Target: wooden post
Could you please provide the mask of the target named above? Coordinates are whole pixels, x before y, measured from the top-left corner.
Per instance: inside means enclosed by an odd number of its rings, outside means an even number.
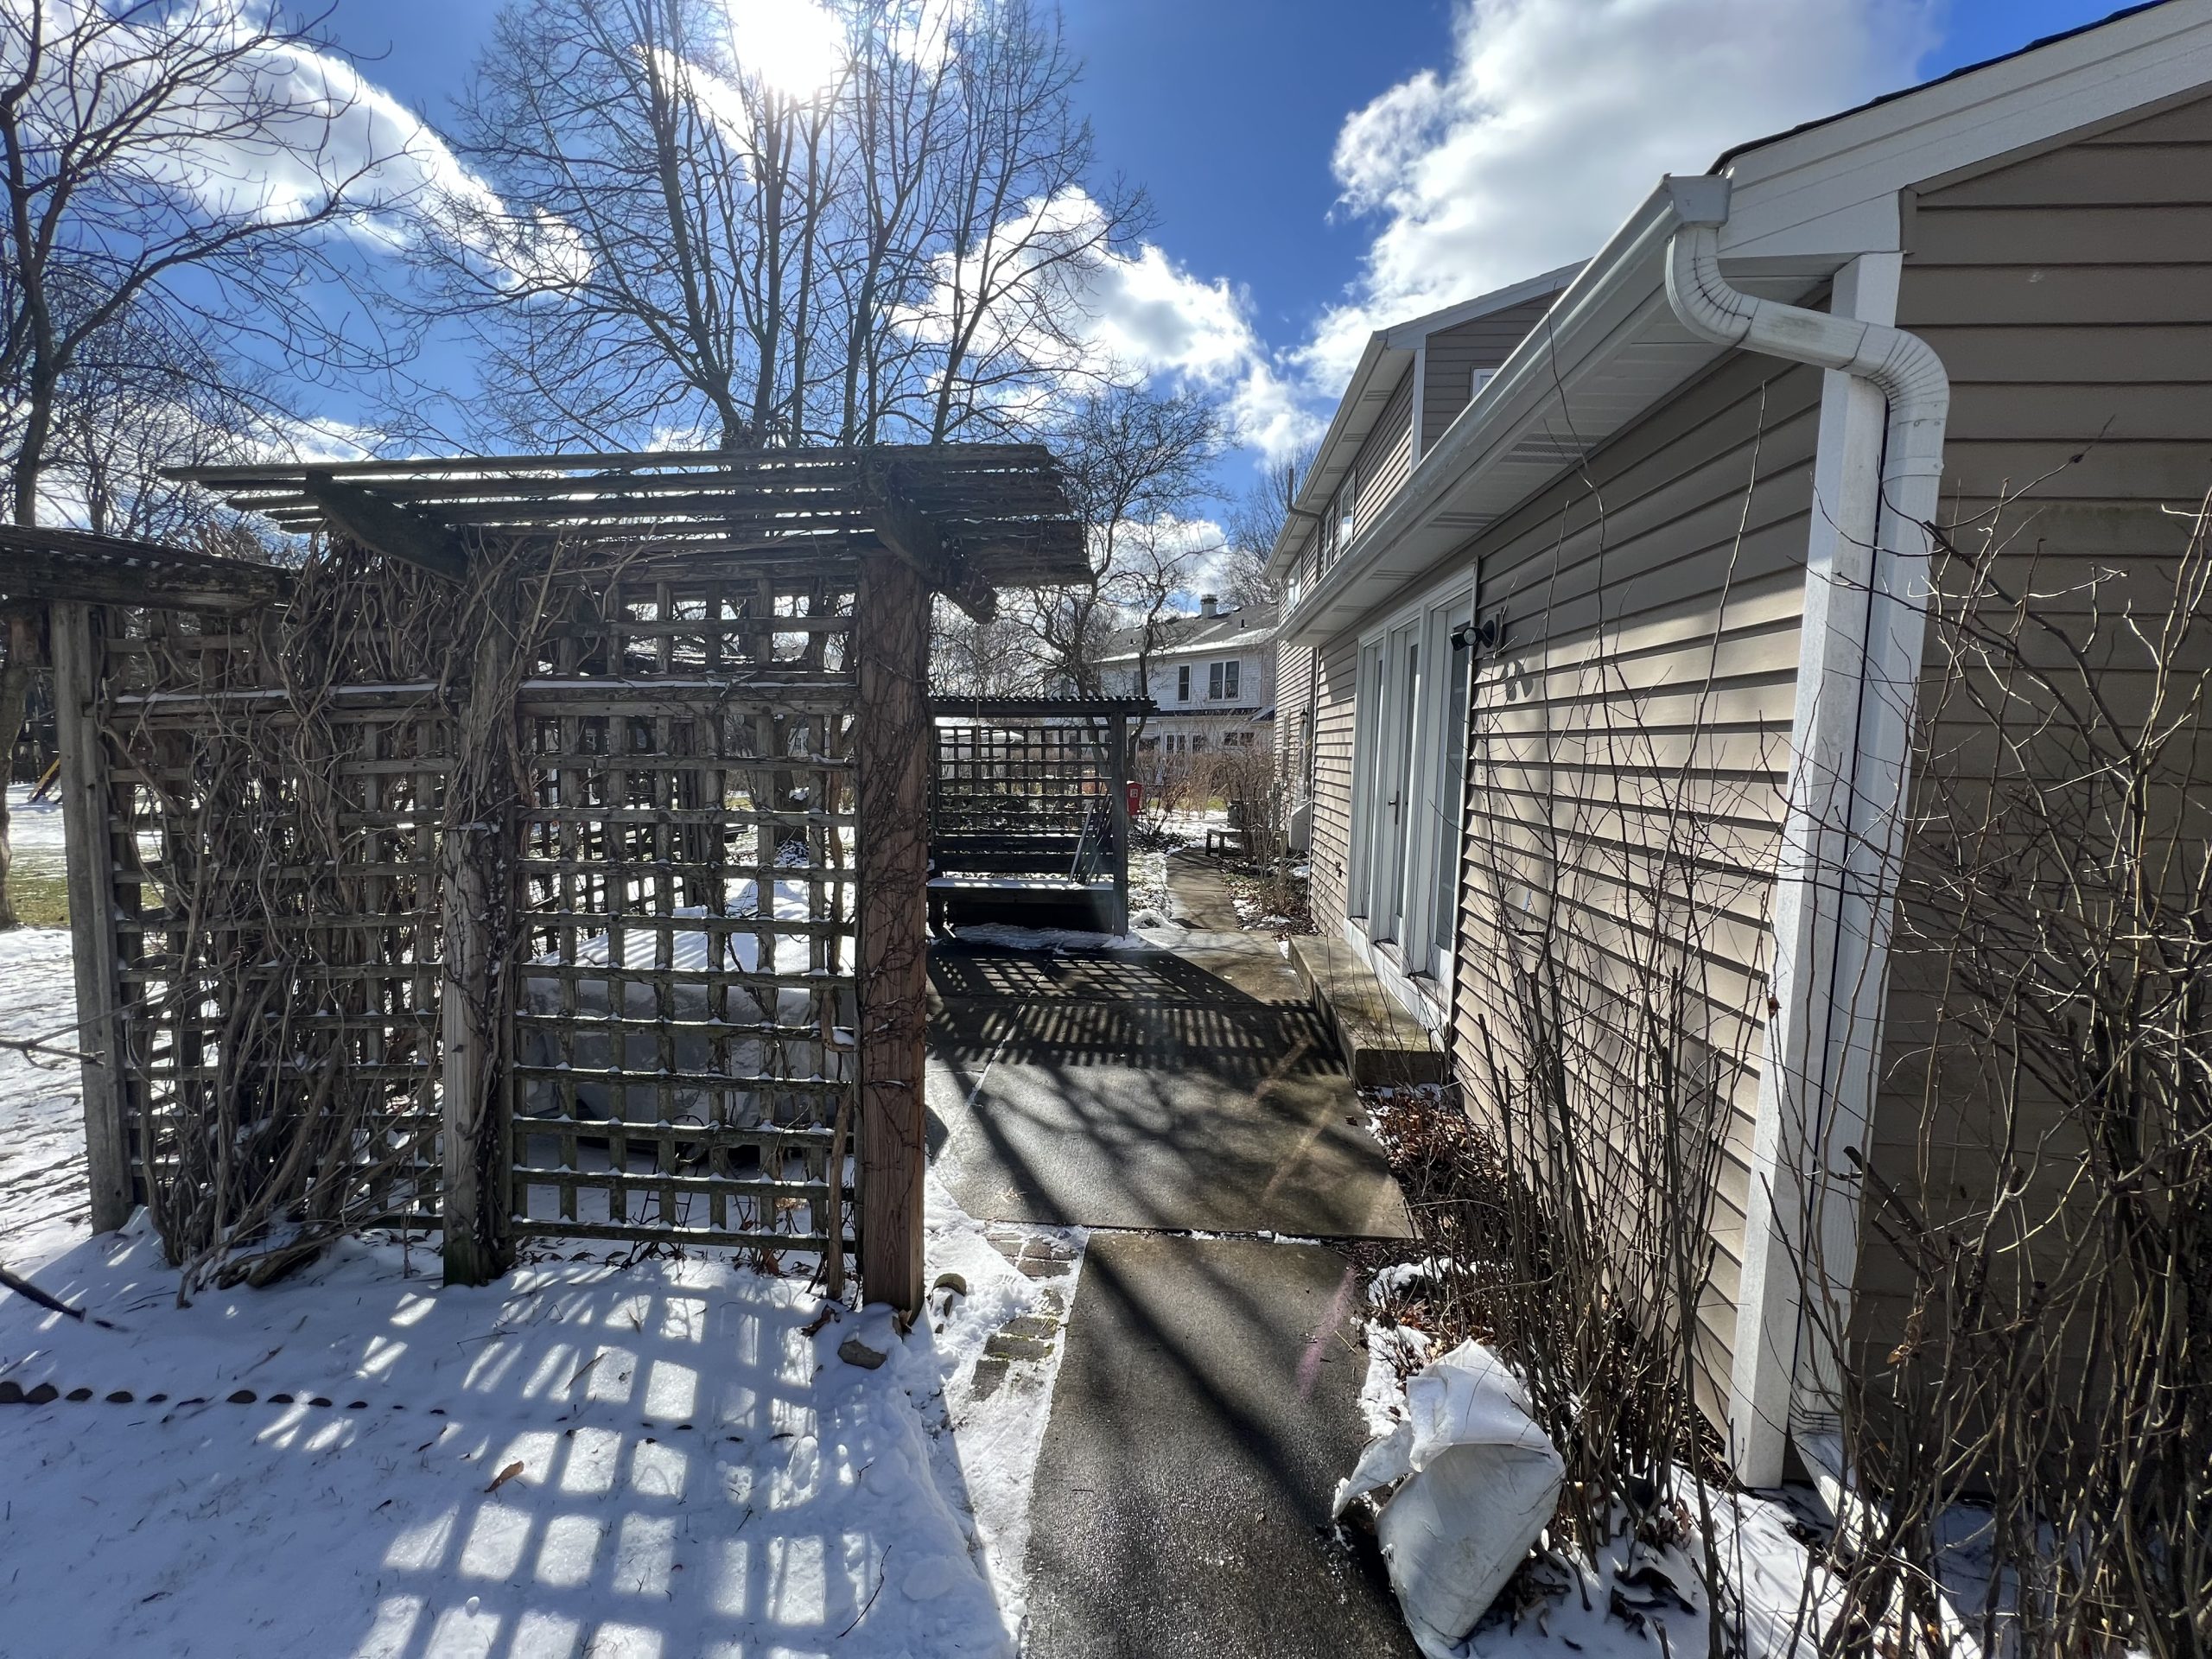
[[[501,938],[508,924],[511,876],[510,756],[502,735],[512,729],[512,640],[503,608],[483,620],[467,702],[461,716],[440,846],[441,920],[446,957],[440,1011],[442,1043],[442,1217],[445,1282],[472,1285],[487,1284],[512,1265],[512,1154],[507,1121],[507,1071],[501,1054],[505,987]]]
[[[861,1280],[866,1299],[911,1312],[922,1303],[925,1021],[926,1007],[927,779],[930,745],[927,684],[928,590],[916,567],[887,552],[862,555],[853,632],[859,682],[855,727],[858,883]]]
[[[1119,714],[1113,717],[1111,729],[1113,811],[1116,850],[1114,917],[1111,931],[1117,937],[1128,934],[1129,927],[1129,876],[1131,819],[1128,810],[1128,782],[1129,773],[1127,719]]]
[[[127,1222],[135,1205],[125,1116],[129,1105],[116,933],[111,781],[106,753],[94,714],[99,671],[99,646],[90,605],[58,601],[49,607],[49,628],[66,837],[66,877],[79,1025],[77,1035],[89,1175],[91,1224],[95,1231],[111,1231]]]

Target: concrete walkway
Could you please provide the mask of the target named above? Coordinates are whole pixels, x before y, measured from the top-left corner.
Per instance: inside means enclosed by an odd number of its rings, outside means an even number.
[[[1346,1076],[1271,937],[1195,931],[1151,950],[1055,957],[944,945],[932,952],[931,1154],[953,1194],[979,1218],[1093,1226],[1093,1233],[1072,1308],[1032,1517],[1030,1653],[1042,1659],[1147,1659],[1189,1653],[1232,1659],[1413,1655],[1377,1561],[1335,1539],[1327,1500],[1365,1438],[1356,1401],[1364,1368],[1356,1271],[1327,1243],[1184,1236],[1188,1231],[1282,1233],[1309,1239],[1405,1234],[1408,1217]]]

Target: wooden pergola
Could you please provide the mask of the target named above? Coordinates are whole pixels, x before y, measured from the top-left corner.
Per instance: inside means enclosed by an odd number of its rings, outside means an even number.
[[[378,1147],[375,1175],[325,1184],[353,1209],[438,1216],[451,1280],[478,1282],[503,1269],[518,1236],[581,1236],[820,1248],[837,1275],[851,1235],[867,1296],[911,1309],[919,1302],[929,766],[928,617],[933,593],[987,617],[1001,588],[1087,581],[1084,536],[1047,451],[1012,444],[830,451],[517,456],[194,468],[179,473],[321,549],[301,573],[62,531],[0,531],[0,599],[48,604],[60,713],[95,1225],[114,1227],[191,1153],[193,1115],[251,1059],[264,1107],[351,1090],[346,1145]],[[318,1071],[291,1052],[250,1057],[219,1004],[264,985],[281,963],[283,1008],[314,1010]],[[327,823],[335,839],[257,883],[237,880],[248,818],[266,838]],[[419,1179],[385,1154],[413,1134],[426,1148]],[[223,893],[257,886],[260,909],[225,911]]]

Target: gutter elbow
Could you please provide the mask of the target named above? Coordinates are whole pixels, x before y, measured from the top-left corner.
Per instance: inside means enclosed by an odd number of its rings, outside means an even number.
[[[1742,345],[1751,331],[1756,302],[1729,285],[1719,270],[1718,225],[1689,223],[1676,230],[1669,240],[1665,276],[1666,292],[1674,314],[1688,330],[1713,343],[1731,346]]]

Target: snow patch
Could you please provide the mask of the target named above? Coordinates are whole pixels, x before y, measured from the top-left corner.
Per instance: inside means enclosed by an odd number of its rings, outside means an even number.
[[[963,943],[987,944],[1010,950],[1030,951],[1072,951],[1149,949],[1148,941],[1135,933],[1114,935],[1077,930],[1031,928],[1001,924],[964,924],[956,929],[956,938]]]
[[[823,1319],[828,1304],[804,1286],[697,1256],[617,1268],[598,1258],[525,1266],[485,1290],[442,1287],[435,1255],[392,1242],[346,1242],[309,1270],[267,1290],[207,1294],[186,1308],[143,1222],[48,1265],[44,1287],[126,1327],[91,1328],[12,1300],[0,1311],[0,1371],[22,1387],[91,1388],[93,1400],[0,1410],[0,1462],[11,1471],[11,1502],[41,1522],[15,1533],[0,1618],[25,1650],[56,1656],[188,1649],[234,1655],[568,1653],[586,1647],[676,1655],[835,1647],[855,1654],[1012,1655],[1014,1637],[970,1546],[964,1495],[931,1446],[925,1403],[942,1388],[944,1357],[926,1325],[899,1341],[883,1313]],[[867,1372],[836,1357],[855,1332],[891,1351],[894,1363]]]

